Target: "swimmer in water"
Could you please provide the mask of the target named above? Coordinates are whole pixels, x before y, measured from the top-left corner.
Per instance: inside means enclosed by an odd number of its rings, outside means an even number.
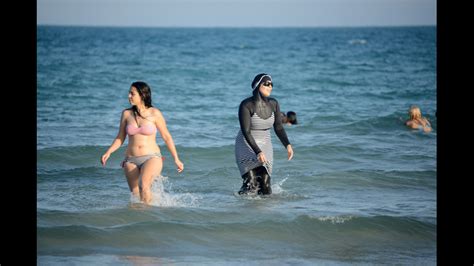
[[[281,113],[282,119],[282,123],[285,125],[294,125],[298,124],[297,117],[296,118],[296,113],[292,111],[288,111],[285,115],[283,112]]]
[[[422,130],[427,133],[432,131],[432,128],[430,123],[428,119],[422,116],[420,108],[414,105],[412,106],[411,106],[408,112],[410,118],[405,122],[405,125],[410,128],[414,129],[418,129]]]

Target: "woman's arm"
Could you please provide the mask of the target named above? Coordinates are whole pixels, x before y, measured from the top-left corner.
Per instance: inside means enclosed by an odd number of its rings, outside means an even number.
[[[275,114],[276,114],[274,125],[274,130],[276,134],[280,140],[287,150],[288,156],[288,160],[292,159],[294,153],[291,145],[289,141],[285,130],[283,125],[282,120],[280,109],[278,102],[274,99]]]
[[[407,122],[406,120],[406,124],[405,122],[406,126],[407,126],[413,129],[417,129],[418,127],[418,123],[412,120],[408,120]]]
[[[430,123],[428,119],[427,118],[423,118],[424,123],[425,122],[423,126],[424,133],[425,132],[431,132],[432,130],[431,124]]]
[[[426,117],[423,117],[424,122],[425,120],[426,126],[431,127],[431,123],[429,121]]]
[[[105,153],[104,153],[101,158],[101,162],[105,167],[106,162],[112,153],[116,151],[124,142],[126,137],[125,127],[126,123],[126,113],[125,115],[126,110],[124,110],[121,115],[120,124],[118,133],[116,137]]]
[[[275,116],[276,114],[274,125],[274,130],[281,142],[285,147],[286,148],[290,143],[287,136],[286,132],[283,125],[281,115],[280,108],[278,102],[274,99],[273,98],[274,104],[273,102],[275,110],[274,109]]]
[[[157,118],[155,123],[157,128],[159,131],[162,138],[167,146],[167,147],[174,159],[178,172],[182,172],[184,168],[184,164],[180,161],[174,142],[172,137],[167,128],[165,119],[164,118],[161,112],[157,109],[156,110],[156,116]]]

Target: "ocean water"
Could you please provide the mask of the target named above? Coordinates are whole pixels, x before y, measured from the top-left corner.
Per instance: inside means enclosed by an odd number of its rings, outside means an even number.
[[[436,112],[436,27],[299,28],[122,28],[37,26],[37,260],[39,265],[154,265],[314,265],[383,264],[436,265],[437,118]],[[154,199],[152,206],[145,206],[131,197],[120,163],[124,156],[125,144],[113,154],[104,168],[98,161],[117,134],[121,111],[129,106],[127,98],[130,83],[141,79],[151,86],[153,103],[164,115],[186,170],[178,175],[163,140],[158,136],[157,140],[165,157],[162,177],[153,183]],[[242,182],[234,158],[234,140],[239,128],[237,110],[241,100],[251,95],[250,83],[255,75],[262,72],[271,73],[275,85],[272,94],[279,102],[282,111],[296,111],[299,125],[287,126],[286,130],[295,152],[293,160],[286,160],[286,152],[273,131],[274,165],[272,180],[273,195],[267,196],[236,196]],[[409,106],[417,104],[433,126],[431,134],[408,129],[403,125]]]

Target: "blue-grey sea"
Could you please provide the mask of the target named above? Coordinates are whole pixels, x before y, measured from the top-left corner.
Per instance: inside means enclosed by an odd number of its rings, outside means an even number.
[[[369,264],[435,265],[437,261],[437,206],[436,26],[418,27],[304,28],[145,28],[40,26],[37,32],[37,265],[328,265]],[[185,168],[179,175],[164,143],[158,133],[157,140],[165,157],[162,177],[153,184],[154,196],[162,199],[148,206],[135,202],[131,197],[120,163],[124,155],[126,143],[112,155],[104,168],[99,159],[117,135],[121,111],[129,107],[128,92],[131,83],[139,79],[151,85],[153,105],[161,110]],[[240,196],[236,194],[242,184],[234,154],[234,141],[239,129],[238,106],[243,99],[251,95],[251,80],[260,72],[272,74],[274,85],[272,96],[278,100],[282,111],[296,111],[299,124],[285,127],[295,152],[294,159],[288,162],[286,151],[272,130],[274,162],[272,181],[273,194],[269,196]],[[404,127],[410,105],[418,105],[434,127],[430,134]]]

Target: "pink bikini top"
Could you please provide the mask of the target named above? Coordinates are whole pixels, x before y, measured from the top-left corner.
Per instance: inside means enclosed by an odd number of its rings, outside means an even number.
[[[138,127],[134,125],[127,125],[126,130],[127,134],[131,136],[136,134],[149,135],[155,134],[157,130],[155,126],[153,125],[143,125],[139,127]]]

